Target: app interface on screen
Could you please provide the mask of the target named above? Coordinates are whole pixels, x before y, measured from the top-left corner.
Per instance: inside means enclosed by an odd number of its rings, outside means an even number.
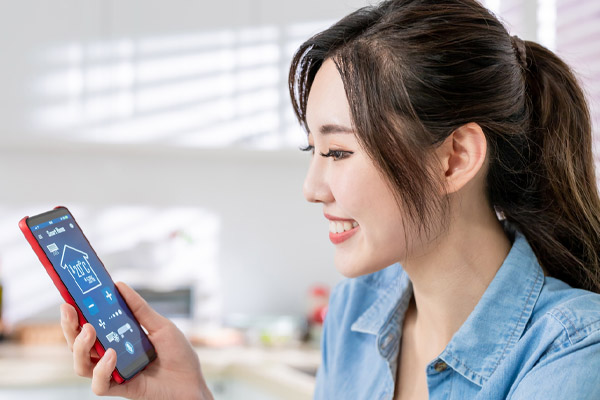
[[[146,351],[151,349],[151,345],[118,292],[104,267],[70,215],[63,215],[30,227],[33,234],[53,265],[55,270],[80,308],[87,321],[94,325],[98,338],[105,348],[111,347],[117,352],[117,367],[122,374],[126,370],[133,372],[147,361]]]

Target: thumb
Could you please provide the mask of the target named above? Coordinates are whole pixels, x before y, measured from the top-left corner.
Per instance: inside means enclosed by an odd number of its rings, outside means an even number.
[[[117,282],[116,287],[126,302],[132,312],[140,324],[144,326],[148,331],[150,333],[156,331],[170,321],[158,313],[148,305],[148,304],[139,294],[126,284],[122,282]]]

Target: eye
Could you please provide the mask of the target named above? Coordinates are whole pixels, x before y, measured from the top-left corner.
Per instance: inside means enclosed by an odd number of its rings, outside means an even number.
[[[334,161],[338,161],[346,158],[353,154],[354,153],[350,151],[336,150],[331,150],[331,149],[326,153],[320,153],[321,156],[326,157],[332,157]]]

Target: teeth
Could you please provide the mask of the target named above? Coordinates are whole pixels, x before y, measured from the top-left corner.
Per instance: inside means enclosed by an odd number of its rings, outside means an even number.
[[[341,233],[345,231],[348,231],[358,226],[358,223],[354,221],[353,222],[345,221],[330,221],[329,228],[330,232],[333,233]]]

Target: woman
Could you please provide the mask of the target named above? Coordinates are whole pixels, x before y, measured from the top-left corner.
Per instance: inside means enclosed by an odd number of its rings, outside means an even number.
[[[323,339],[323,362],[317,376],[316,399],[467,399],[600,398],[600,295],[600,237],[600,201],[597,194],[591,148],[590,120],[584,96],[568,66],[543,46],[509,36],[498,20],[474,0],[395,0],[360,9],[304,43],[294,57],[290,73],[290,90],[296,114],[308,133],[308,148],[313,154],[303,190],[308,201],[320,203],[330,224],[330,240],[336,245],[335,265],[347,278],[332,293]],[[74,354],[76,373],[91,378],[95,393],[138,398],[210,398],[196,357],[181,333],[167,320],[152,311],[136,293],[120,283],[119,288],[156,347],[160,358],[138,377],[126,385],[115,385],[109,380],[116,361],[112,349],[96,364],[90,356],[95,334],[89,323],[79,330],[74,309],[63,304],[63,329]]]

